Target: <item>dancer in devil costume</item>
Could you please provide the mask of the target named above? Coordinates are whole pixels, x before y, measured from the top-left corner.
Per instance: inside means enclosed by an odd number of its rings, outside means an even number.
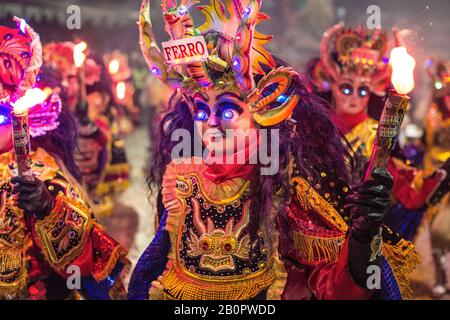
[[[119,128],[118,109],[113,90],[113,83],[107,70],[101,58],[86,52],[87,57],[82,65],[77,67],[74,58],[76,44],[72,42],[48,43],[44,48],[44,54],[45,64],[57,69],[62,76],[68,98],[69,109],[79,122],[78,147],[75,157],[77,163],[83,175],[83,184],[93,201],[93,209],[97,217],[102,217],[112,215],[115,197],[129,186],[129,167],[124,148],[124,140]]]
[[[351,191],[347,160],[351,157],[331,119],[330,108],[323,100],[309,93],[296,72],[267,52],[263,47],[271,38],[255,31],[255,26],[268,17],[260,11],[261,1],[224,1],[212,0],[210,5],[199,7],[207,22],[197,29],[189,13],[196,1],[182,1],[178,7],[163,1],[162,7],[167,31],[173,40],[189,40],[196,35],[205,39],[209,54],[203,61],[184,59],[181,48],[176,54],[185,64],[168,65],[155,40],[150,19],[149,3],[145,0],[141,8],[140,21],[141,49],[153,75],[178,89],[170,104],[171,110],[160,123],[160,139],[149,184],[160,189],[158,208],[159,224],[155,237],[138,262],[129,285],[129,299],[364,299],[378,297],[398,299],[408,291],[406,276],[419,260],[412,244],[397,237],[384,228],[382,242],[379,235],[383,215],[388,204],[392,179],[384,169],[376,169],[372,175],[373,179]],[[278,164],[277,170],[268,171],[267,162],[253,162],[254,156],[268,145]],[[202,141],[199,150],[189,143],[180,156],[180,146],[173,141],[175,136],[194,137]],[[382,273],[380,285],[367,286],[368,265],[376,267]],[[236,146],[235,138],[225,133],[236,132],[247,142]],[[226,152],[235,162],[222,161]]]
[[[125,292],[120,275],[128,263],[125,250],[104,232],[102,227],[94,219],[86,198],[77,180],[80,175],[73,158],[76,133],[76,124],[63,104],[58,94],[61,90],[55,73],[47,69],[39,75],[42,59],[42,52],[39,37],[23,20],[16,19],[21,28],[0,27],[0,97],[1,101],[0,130],[0,282],[0,299],[110,299]],[[11,107],[34,93],[31,107],[28,111],[28,127],[31,138],[30,165],[29,174],[18,175],[18,158],[13,149],[11,128],[12,124]],[[78,272],[79,277],[72,287],[66,279]],[[32,91],[26,91],[36,86]]]
[[[333,120],[349,143],[349,147],[357,160],[359,170],[354,171],[354,176],[357,181],[362,175],[364,168],[371,156],[377,131],[378,121],[369,114],[380,114],[375,109],[381,109],[382,99],[390,85],[390,79],[391,71],[387,54],[389,47],[388,34],[383,30],[370,30],[361,26],[354,28],[345,28],[343,24],[337,24],[325,32],[321,44],[321,57],[312,62],[309,69],[309,75],[317,90],[330,99],[334,108]],[[445,166],[436,170],[425,172],[414,166],[407,158],[398,146],[388,162],[387,168],[394,178],[393,195],[397,202],[390,209],[385,218],[385,223],[408,240],[413,240],[423,220],[425,212],[429,206],[428,200],[443,182],[448,170]],[[399,41],[395,39],[397,46]]]
[[[433,288],[433,294],[440,297],[449,291],[447,277],[448,264],[447,254],[449,249],[450,219],[450,210],[449,197],[448,193],[450,188],[450,164],[450,62],[436,61],[429,60],[428,72],[432,79],[433,91],[433,102],[427,113],[425,124],[425,133],[426,151],[424,159],[424,166],[425,172],[432,172],[440,168],[445,168],[447,175],[440,188],[434,194],[430,201],[431,207],[426,214],[424,221],[431,224],[431,239],[435,269],[436,282]]]

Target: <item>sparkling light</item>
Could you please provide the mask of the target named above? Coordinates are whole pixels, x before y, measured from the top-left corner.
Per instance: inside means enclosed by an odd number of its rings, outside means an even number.
[[[120,65],[120,63],[116,60],[115,59],[113,60],[109,63],[109,73],[111,74],[115,74],[119,71]]]
[[[125,97],[126,86],[124,82],[122,81],[118,83],[117,82],[116,89],[116,95],[119,100],[123,100]]]
[[[87,45],[86,42],[82,42],[74,46],[74,50],[73,57],[75,65],[78,68],[82,66],[86,58],[86,54],[83,52],[87,49]]]
[[[25,34],[23,33],[25,33],[26,21],[24,19],[20,19],[20,29],[21,33]]]
[[[30,108],[45,101],[48,95],[45,92],[38,88],[34,88],[26,91],[25,95],[20,98],[14,103],[12,103],[13,108],[13,112],[16,114],[23,114],[27,112],[29,108]]]

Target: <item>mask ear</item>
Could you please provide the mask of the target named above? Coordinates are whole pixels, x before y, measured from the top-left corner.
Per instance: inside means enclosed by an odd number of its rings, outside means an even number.
[[[255,121],[262,126],[272,126],[280,123],[285,120],[290,118],[294,109],[301,98],[290,88],[293,78],[299,75],[289,67],[281,67],[272,71],[259,81],[257,88],[251,92],[246,101],[249,105]]]

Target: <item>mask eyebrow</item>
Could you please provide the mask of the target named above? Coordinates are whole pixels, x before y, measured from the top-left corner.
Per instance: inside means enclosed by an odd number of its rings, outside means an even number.
[[[240,101],[242,100],[240,96],[238,94],[231,92],[224,92],[226,93],[219,94],[216,98],[216,100],[219,100],[225,98],[223,97],[230,98],[234,98],[239,100]]]
[[[209,97],[206,95],[200,92],[196,92],[198,93],[195,93],[193,97],[194,99],[194,100],[198,98],[199,98],[207,102],[209,102]]]

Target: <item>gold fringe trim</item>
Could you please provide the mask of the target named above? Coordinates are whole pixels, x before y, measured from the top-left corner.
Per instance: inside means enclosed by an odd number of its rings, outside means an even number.
[[[336,262],[339,257],[341,248],[346,239],[345,235],[337,237],[327,238],[307,235],[294,231],[292,237],[293,235],[293,240],[294,248],[300,252],[306,262],[311,262],[325,260],[328,262]]]
[[[403,299],[409,299],[412,295],[412,291],[410,287],[410,281],[408,274],[415,270],[417,266],[421,263],[421,258],[419,254],[412,243],[403,239],[394,246],[383,242],[383,255],[387,260],[393,272],[400,290],[401,295]]]
[[[130,183],[128,179],[126,179],[120,182],[116,180],[115,180],[108,182],[100,182],[96,188],[94,194],[99,196],[110,193],[120,193],[126,190],[130,185]]]
[[[248,300],[256,296],[263,290],[269,287],[275,281],[275,275],[272,270],[252,279],[243,279],[239,281],[234,281],[228,284],[225,279],[219,282],[202,281],[177,272],[173,266],[164,272],[160,282],[164,288],[166,293],[177,300]]]
[[[127,264],[131,263],[125,258],[125,260],[123,259],[122,258],[126,256],[128,252],[119,245],[116,246],[111,254],[109,259],[105,267],[100,272],[92,273],[92,275],[97,282],[100,282],[104,280],[110,275],[117,263],[120,258],[122,263],[123,261],[124,263],[124,269],[127,269]],[[128,272],[123,270],[122,272]]]
[[[275,274],[275,280],[269,288],[267,292],[267,300],[281,300],[281,296],[284,290],[287,280],[287,273],[284,267],[284,266],[283,262],[279,259],[278,254],[278,252],[275,253],[273,265],[272,271],[273,270]]]
[[[26,261],[21,249],[13,248],[12,249],[0,248],[0,267],[1,271],[5,271],[19,264],[20,264],[20,268],[18,278],[12,283],[7,283],[0,281],[0,300],[5,300],[22,299],[26,296],[26,292],[28,276]]]

